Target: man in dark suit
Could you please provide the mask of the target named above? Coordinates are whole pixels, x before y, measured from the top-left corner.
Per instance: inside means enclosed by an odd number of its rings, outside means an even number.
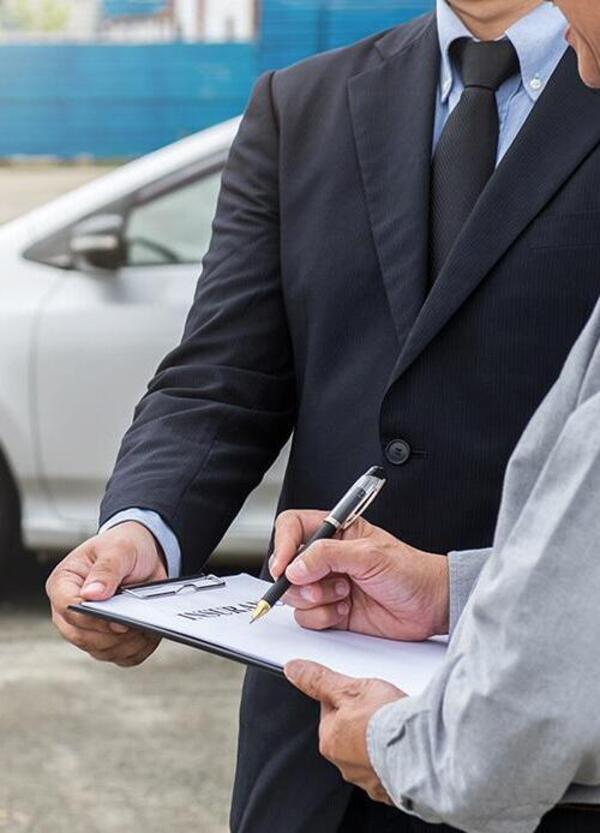
[[[48,581],[55,621],[64,636],[99,658],[129,665],[142,661],[155,647],[153,639],[88,623],[65,609],[76,598],[108,598],[121,581],[145,581],[166,574],[162,555],[173,571],[198,572],[293,429],[295,435],[279,508],[330,505],[368,465],[384,464],[390,483],[369,518],[396,536],[430,552],[486,547],[491,543],[507,459],[529,418],[556,377],[600,292],[600,101],[579,83],[575,55],[561,44],[564,21],[551,5],[517,0],[457,0],[454,11],[441,0],[436,14],[261,79],[257,85],[225,171],[212,242],[182,343],[161,365],[127,435],[101,511],[105,531],[69,555]],[[247,675],[241,712],[238,768],[232,812],[233,833],[319,833],[411,830],[412,821],[395,809],[370,803],[317,754],[315,706],[283,681],[251,670]],[[508,32],[500,48],[471,50],[472,35],[489,42]]]

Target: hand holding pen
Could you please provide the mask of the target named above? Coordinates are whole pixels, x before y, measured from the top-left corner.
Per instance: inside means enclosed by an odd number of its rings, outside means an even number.
[[[385,484],[386,480],[384,470],[378,467],[373,467],[354,484],[338,503],[311,537],[298,551],[298,555],[318,540],[331,538],[340,530],[348,529],[366,510],[375,499]],[[291,584],[284,574],[269,589],[257,605],[251,617],[251,623],[266,615],[288,590]]]

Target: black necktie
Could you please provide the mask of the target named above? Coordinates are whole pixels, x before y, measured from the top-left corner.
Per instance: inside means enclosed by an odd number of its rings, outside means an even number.
[[[432,169],[431,202],[431,281],[435,281],[443,266],[456,239],[495,169],[497,156],[499,132],[499,120],[495,93],[504,82],[519,72],[519,57],[510,41],[478,42],[461,38],[452,45],[452,57],[462,77],[465,88],[460,100],[448,119],[435,152]]]

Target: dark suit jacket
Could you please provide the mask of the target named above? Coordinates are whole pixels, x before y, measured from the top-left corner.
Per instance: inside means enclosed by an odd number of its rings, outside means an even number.
[[[328,507],[368,465],[385,465],[390,483],[370,513],[371,520],[418,547],[437,552],[491,544],[505,464],[528,419],[554,380],[600,291],[600,98],[579,82],[574,55],[569,51],[483,195],[430,294],[428,290],[428,201],[433,118],[439,59],[435,20],[429,15],[390,32],[265,76],[258,82],[225,171],[212,242],[181,345],[161,365],[126,437],[102,509],[102,520],[129,506],[147,507],[161,514],[180,539],[186,573],[199,571],[243,503],[294,429],[294,440],[280,505],[284,507]],[[232,817],[234,833],[329,833],[336,830],[351,793],[334,768],[317,756],[315,707],[281,680],[255,671],[247,675],[241,715],[239,763]]]

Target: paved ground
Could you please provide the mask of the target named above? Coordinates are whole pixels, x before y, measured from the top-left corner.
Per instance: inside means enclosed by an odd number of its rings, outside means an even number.
[[[25,163],[16,165],[0,165],[0,223],[19,215],[32,208],[66,192],[86,183],[111,169],[107,166],[88,165],[84,164],[72,165],[55,165],[40,163]]]
[[[242,672],[237,665],[173,644],[163,643],[153,657],[139,669],[123,670],[93,661],[59,639],[51,626],[41,588],[47,569],[36,567],[19,570],[0,593],[0,831],[8,833],[170,833],[225,833],[235,752],[237,713]]]
[[[238,706],[242,672],[239,666],[166,642],[142,668],[127,671],[96,663],[62,641],[51,626],[42,588],[48,569],[23,560],[16,565],[12,577],[0,579],[0,833],[225,833],[235,753]],[[0,166],[0,223],[103,173],[106,167],[36,165]]]

